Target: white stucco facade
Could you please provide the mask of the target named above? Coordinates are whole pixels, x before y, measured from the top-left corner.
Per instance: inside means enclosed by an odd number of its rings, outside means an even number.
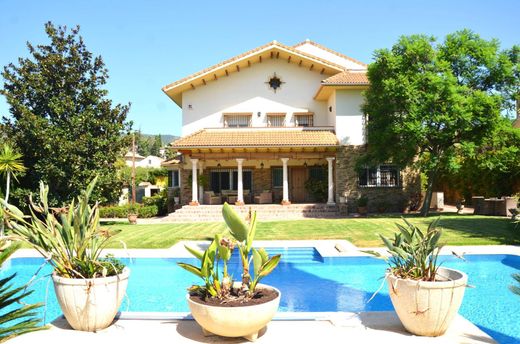
[[[269,59],[245,69],[207,84],[206,86],[196,88],[183,93],[183,120],[182,137],[201,129],[224,126],[223,114],[230,113],[253,113],[251,127],[267,127],[267,113],[286,113],[286,123],[288,127],[294,125],[293,113],[304,112],[314,112],[314,126],[334,126],[333,118],[328,115],[327,102],[314,100],[314,96],[321,81],[329,75],[320,74],[319,70],[310,70],[280,59]],[[283,83],[276,92],[269,88],[266,82],[276,73]]]
[[[335,122],[336,134],[341,145],[360,145],[365,143],[364,130],[364,116],[361,110],[361,106],[363,102],[362,92],[359,90],[335,90],[333,100],[334,100],[336,112],[335,114],[336,124]]]
[[[313,114],[313,127],[330,127],[334,130],[341,145],[360,145],[365,143],[364,134],[365,117],[360,108],[363,102],[362,92],[368,84],[365,73],[367,66],[363,63],[313,42],[308,40],[291,47],[285,46],[275,41],[187,77],[162,88],[182,109],[182,136],[184,137],[206,128],[222,128],[227,126],[226,115],[250,115],[249,127],[266,127],[271,125],[268,119],[269,113],[285,114],[283,125],[288,127],[295,126],[295,114]],[[282,81],[281,87],[275,91],[269,87],[268,82],[275,75]],[[366,79],[360,83],[356,75],[362,74]],[[351,75],[344,78],[340,77],[346,73]]]

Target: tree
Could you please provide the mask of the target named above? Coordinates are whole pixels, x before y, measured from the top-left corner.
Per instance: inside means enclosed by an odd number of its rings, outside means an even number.
[[[0,175],[2,175],[6,178],[5,201],[8,202],[10,190],[10,182],[11,174],[16,180],[17,173],[23,173],[26,169],[21,160],[22,156],[21,154],[15,152],[8,144],[4,144],[3,148],[0,152]]]
[[[30,56],[18,59],[18,65],[10,64],[3,69],[4,87],[0,92],[6,97],[11,115],[3,117],[3,127],[6,134],[19,149],[23,156],[23,162],[27,169],[27,173],[20,181],[20,185],[28,191],[36,190],[40,179],[50,185],[54,198],[50,204],[61,204],[70,199],[78,190],[83,188],[96,175],[100,176],[93,197],[102,202],[110,202],[116,200],[120,190],[116,177],[115,161],[128,148],[128,135],[131,124],[126,121],[129,105],[112,105],[112,101],[107,98],[108,92],[103,88],[108,78],[108,73],[101,56],[94,57],[88,50],[79,32],[79,26],[69,30],[65,27],[52,25],[49,21],[44,27],[51,43],[34,46],[27,42]]]
[[[160,134],[159,135],[155,135],[153,138],[153,141],[150,147],[150,155],[159,156],[160,156],[160,150],[162,146],[162,139]]]
[[[499,42],[495,40],[487,41],[467,29],[447,36],[444,42],[437,44],[435,38],[422,35],[404,36],[390,50],[384,49],[375,52],[375,62],[368,67],[369,88],[365,93],[365,101],[361,109],[368,115],[368,153],[359,163],[372,163],[391,161],[401,166],[412,165],[421,169],[427,177],[427,191],[421,214],[427,216],[434,184],[441,171],[455,171],[460,168],[459,153],[470,148],[476,151],[487,140],[496,136],[503,119],[500,112],[512,110],[512,100],[520,91],[519,75],[518,46],[506,51],[499,51]]]

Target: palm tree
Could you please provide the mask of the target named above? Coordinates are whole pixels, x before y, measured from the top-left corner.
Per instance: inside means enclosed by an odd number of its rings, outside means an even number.
[[[8,144],[4,144],[3,148],[0,152],[0,174],[4,175],[6,179],[6,185],[5,202],[8,202],[9,195],[10,189],[10,179],[12,174],[16,180],[16,174],[24,172],[26,169],[21,160],[22,155],[14,151]]]
[[[22,155],[14,151],[8,144],[4,144],[2,150],[0,150],[0,174],[5,176],[6,180],[6,184],[5,201],[7,203],[9,198],[10,188],[10,184],[11,174],[16,180],[16,174],[24,172],[26,169],[21,160]],[[4,222],[0,220],[0,238],[4,238]]]

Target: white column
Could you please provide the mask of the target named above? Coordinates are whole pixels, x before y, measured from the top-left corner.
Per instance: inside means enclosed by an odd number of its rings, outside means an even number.
[[[288,174],[287,163],[289,159],[290,158],[281,158],[281,160],[283,164],[283,190],[282,205],[289,205],[290,203],[289,199],[288,182]]]
[[[331,205],[335,204],[334,201],[334,193],[333,172],[333,162],[335,158],[333,157],[327,157],[326,159],[328,162],[328,199],[327,204]]]
[[[192,167],[192,200],[189,205],[197,205],[199,204],[198,200],[198,196],[197,173],[197,167],[198,159],[191,159]]]
[[[238,165],[238,169],[237,194],[237,198],[236,205],[242,205],[244,204],[243,191],[243,176],[242,167],[244,159],[236,159]]]

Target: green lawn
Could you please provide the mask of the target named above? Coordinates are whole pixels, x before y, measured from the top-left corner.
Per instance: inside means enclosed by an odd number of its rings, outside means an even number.
[[[379,233],[387,236],[396,230],[395,223],[402,220],[397,216],[375,216],[377,217],[338,219],[315,219],[291,221],[261,222],[257,225],[256,240],[294,240],[317,239],[346,239],[360,247],[380,246]],[[104,224],[110,229],[122,229],[121,233],[114,237],[111,247],[121,247],[120,241],[124,241],[128,248],[168,248],[180,240],[199,240],[211,238],[217,233],[225,233],[226,229],[224,223],[192,223],[188,224],[165,224],[143,225],[115,224]],[[509,218],[467,215],[442,215],[441,226],[445,229],[443,237],[444,243],[450,245],[475,245],[508,244],[520,245],[520,229],[515,230]],[[434,217],[423,218],[411,215],[406,217],[413,223],[425,229]]]

